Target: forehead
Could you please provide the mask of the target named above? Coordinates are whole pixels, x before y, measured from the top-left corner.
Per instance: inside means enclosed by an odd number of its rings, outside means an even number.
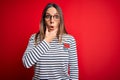
[[[51,7],[47,9],[46,14],[52,14],[50,15],[58,14],[58,11],[55,9],[57,8]]]

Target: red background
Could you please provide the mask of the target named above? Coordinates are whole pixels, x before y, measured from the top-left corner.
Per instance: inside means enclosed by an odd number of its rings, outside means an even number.
[[[0,43],[0,79],[3,80],[31,80],[33,75],[33,68],[29,69],[27,69],[23,66],[22,61],[22,57],[27,45],[30,35],[38,31],[39,27],[39,22],[41,17],[41,13],[43,9],[48,2],[54,2],[56,3],[62,8],[65,20],[65,24],[68,32],[73,35],[76,39],[77,43],[79,66],[79,72],[80,80],[120,80],[120,2],[116,0],[63,0],[28,0],[30,1],[24,0],[2,0],[0,3],[0,38],[1,36]]]

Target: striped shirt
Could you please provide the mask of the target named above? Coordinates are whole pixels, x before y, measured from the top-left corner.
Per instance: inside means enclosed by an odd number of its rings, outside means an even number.
[[[52,42],[48,43],[44,40],[42,41],[36,46],[34,42],[35,42],[35,34],[34,34],[30,37],[29,42],[27,48],[24,53],[22,60],[25,67],[29,68],[34,65],[35,69],[33,80],[47,79],[48,80],[78,80],[78,64],[77,57],[76,42],[73,36],[66,34],[62,36],[62,43],[59,43],[57,38],[53,39]]]

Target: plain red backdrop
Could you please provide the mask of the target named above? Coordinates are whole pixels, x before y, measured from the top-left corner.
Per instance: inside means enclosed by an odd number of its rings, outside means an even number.
[[[77,42],[78,59],[79,67],[79,72],[80,80],[120,80],[120,4],[119,0],[3,0],[1,1],[0,2],[0,37],[1,37],[0,42],[0,78],[2,80],[31,80],[34,72],[33,73],[33,68],[29,69],[27,69],[23,66],[22,61],[22,57],[25,50],[27,46],[30,35],[38,31],[39,27],[39,23],[41,16],[41,14],[46,4],[50,2],[53,2],[57,4],[61,7],[63,11],[66,28],[68,32],[74,36]]]

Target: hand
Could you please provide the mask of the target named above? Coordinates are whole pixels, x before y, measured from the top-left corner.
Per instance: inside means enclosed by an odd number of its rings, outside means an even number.
[[[49,28],[46,27],[45,38],[44,40],[49,43],[56,37],[58,29],[56,27],[56,29],[51,31],[47,29]]]

